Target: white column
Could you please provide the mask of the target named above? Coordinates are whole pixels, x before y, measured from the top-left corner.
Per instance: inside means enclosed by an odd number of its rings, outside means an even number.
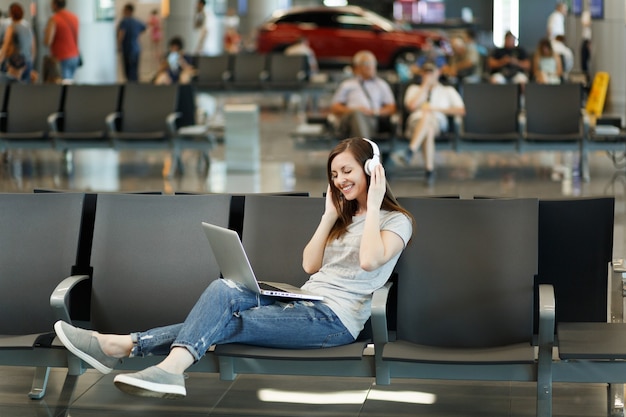
[[[103,84],[117,82],[117,59],[114,21],[96,21],[96,1],[74,0],[67,0],[66,9],[77,15],[79,20],[79,47],[83,60],[83,66],[78,69],[75,76],[75,82],[80,83]],[[44,11],[50,11],[49,1],[45,1]],[[41,27],[42,34],[45,27],[46,19]]]

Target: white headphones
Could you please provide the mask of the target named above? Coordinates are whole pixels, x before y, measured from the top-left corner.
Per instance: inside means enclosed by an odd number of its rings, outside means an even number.
[[[369,142],[373,150],[373,157],[365,161],[364,166],[365,173],[371,177],[372,173],[376,166],[381,165],[380,158],[380,152],[378,146],[372,141],[366,138],[362,139]]]

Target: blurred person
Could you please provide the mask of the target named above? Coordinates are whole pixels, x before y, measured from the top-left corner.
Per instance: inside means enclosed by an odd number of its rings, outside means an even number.
[[[309,75],[317,73],[319,69],[315,53],[312,48],[311,48],[307,37],[303,36],[298,39],[297,42],[287,47],[284,52],[285,55],[303,55],[307,57],[308,69],[307,73]]]
[[[240,20],[239,16],[238,16],[235,8],[230,7],[227,10],[226,16],[224,18],[224,26],[227,28],[233,28],[237,30],[238,31],[239,30]]]
[[[224,35],[223,42],[224,52],[228,54],[237,54],[240,52],[242,44],[242,40],[240,35],[238,31],[235,27],[226,27]]]
[[[371,138],[373,134],[381,130],[389,121],[389,117],[396,112],[396,105],[393,93],[388,83],[377,76],[377,59],[371,51],[363,50],[356,53],[353,58],[353,77],[344,80],[339,86],[332,98],[330,111],[336,122],[335,124],[341,137],[362,137]]]
[[[504,41],[504,46],[501,48],[496,48],[488,58],[488,63],[491,73],[490,82],[498,84],[513,83],[520,84],[524,84],[528,82],[528,76],[527,74],[531,67],[530,61],[526,52],[523,48],[516,46],[516,37],[509,31],[505,34]]]
[[[552,47],[555,53],[561,58],[563,69],[563,74],[566,79],[568,73],[573,70],[574,62],[574,55],[572,50],[566,45],[566,41],[564,35],[558,35],[555,39],[551,41]]]
[[[146,25],[149,29],[149,33],[151,42],[152,50],[156,59],[160,60],[161,42],[163,36],[163,32],[162,23],[157,9],[153,9],[148,20]]]
[[[547,35],[550,40],[554,39],[560,35],[565,36],[565,18],[567,14],[568,10],[568,5],[564,2],[559,1],[556,5],[554,11],[549,15],[547,23]]]
[[[442,67],[442,73],[448,77],[456,79],[458,83],[467,82],[479,82],[481,79],[480,58],[476,49],[473,50],[473,53],[469,50],[463,38],[459,36],[452,38],[451,42],[453,53],[448,64]]]
[[[448,64],[448,58],[447,53],[436,45],[432,39],[427,38],[415,62],[411,65],[410,69],[414,76],[421,76],[421,67],[426,63],[433,63],[440,69]]]
[[[142,22],[134,17],[134,5],[128,2],[123,9],[123,16],[118,25],[117,34],[118,49],[121,51],[124,71],[125,76],[128,82],[139,82],[139,67],[141,48],[139,41],[140,34],[146,30],[146,25]]]
[[[66,0],[51,0],[53,14],[49,19],[45,29],[44,44],[50,48],[50,58],[53,64],[58,63],[59,67],[59,78],[64,82],[73,82],[75,73],[80,64],[80,58],[78,46],[79,18],[76,15],[66,10]]]
[[[410,138],[408,150],[398,158],[397,153],[393,155],[394,161],[402,165],[407,165],[411,163],[414,156],[421,146],[425,165],[425,177],[426,185],[433,185],[435,178],[434,166],[435,144],[435,139],[440,133],[448,130],[448,116],[463,116],[465,112],[465,105],[459,93],[454,87],[444,85],[439,82],[439,68],[433,63],[425,63],[422,68],[422,81],[420,85],[412,84],[407,88],[404,98],[404,106],[411,112],[407,119],[405,135]]]
[[[194,42],[195,46],[193,52],[196,55],[211,55],[211,36],[213,36],[212,32],[215,32],[215,26],[214,17],[210,9],[206,9],[206,0],[197,0],[194,16]]]
[[[7,27],[5,31],[2,45],[0,49],[0,60],[3,64],[3,69],[6,68],[5,60],[10,56],[17,54],[21,55],[26,63],[22,73],[23,81],[28,83],[31,79],[31,73],[36,52],[36,41],[30,25],[23,19],[24,11],[21,5],[17,3],[12,3],[9,7],[9,15],[11,18],[11,24]]]
[[[178,37],[174,37],[169,41],[168,46],[169,51],[161,60],[159,71],[155,77],[154,83],[158,85],[169,85],[175,83],[186,84],[190,83],[195,71],[191,63],[192,61],[191,57],[184,52],[183,48],[184,46],[182,38]]]
[[[0,72],[0,84],[4,84],[19,83],[24,82],[23,75],[26,69],[26,60],[24,56],[18,52],[13,54],[6,59],[6,66],[7,68],[5,72]]]
[[[542,38],[539,42],[533,57],[533,72],[536,82],[542,84],[560,84],[563,71],[560,56],[553,51],[552,44],[548,38]]]
[[[586,75],[586,83],[589,84],[591,80],[590,66],[592,53],[592,22],[590,10],[584,9],[581,15],[581,19],[582,29],[581,34],[582,40],[580,48],[580,55],[581,71]]]

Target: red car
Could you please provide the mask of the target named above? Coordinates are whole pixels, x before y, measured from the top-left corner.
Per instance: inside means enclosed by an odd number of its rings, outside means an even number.
[[[389,20],[371,11],[355,6],[343,7],[298,7],[275,12],[273,16],[258,29],[257,50],[261,53],[282,51],[287,46],[295,42],[302,36],[307,37],[311,48],[313,49],[321,66],[350,64],[353,54],[366,48],[375,54],[380,68],[393,68],[398,61],[415,62],[415,58],[429,38],[436,44],[447,50],[449,46],[444,36],[438,33],[430,31],[407,30],[400,27]]]

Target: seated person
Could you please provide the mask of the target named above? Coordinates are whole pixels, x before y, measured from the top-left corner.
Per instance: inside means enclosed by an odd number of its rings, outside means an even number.
[[[560,84],[563,72],[561,60],[560,56],[555,53],[549,38],[544,38],[539,41],[536,52],[533,57],[533,74],[536,82],[543,84]]]
[[[393,156],[394,161],[403,165],[408,165],[412,160],[421,145],[425,163],[427,185],[432,185],[434,181],[434,163],[435,139],[440,133],[448,130],[448,116],[464,116],[465,108],[462,98],[454,87],[442,85],[439,81],[439,70],[435,64],[427,63],[423,67],[422,83],[418,85],[414,84],[408,87],[404,97],[404,105],[411,113],[407,119],[406,126],[406,135],[410,140],[407,152],[401,157]]]
[[[391,89],[387,82],[377,76],[377,61],[372,52],[363,50],[356,53],[353,59],[353,70],[354,76],[342,82],[333,96],[330,111],[332,116],[336,118],[336,126],[341,137],[362,137],[371,138],[373,134],[381,130],[381,122],[383,117],[387,118],[396,112],[395,98]]]
[[[511,83],[524,84],[528,82],[528,76],[527,74],[530,69],[530,61],[525,50],[515,45],[516,39],[514,35],[510,31],[505,34],[504,47],[495,49],[487,61],[491,72],[491,82],[499,84]]]
[[[453,53],[448,64],[442,67],[442,73],[448,77],[456,79],[459,82],[480,82],[481,78],[480,57],[476,48],[468,49],[465,41],[460,37],[454,37],[451,42]]]
[[[433,63],[440,69],[448,64],[448,57],[445,51],[441,48],[435,45],[432,39],[428,38],[415,62],[411,67],[411,72],[417,77],[421,76],[422,66],[426,63]]]
[[[191,57],[185,54],[183,50],[183,40],[179,37],[175,37],[170,40],[168,45],[169,51],[167,55],[161,60],[160,67],[153,82],[158,85],[168,85],[176,83],[186,84],[190,83],[195,71],[194,67],[191,64]]]
[[[307,75],[316,74],[319,69],[315,53],[311,48],[308,41],[307,37],[301,37],[297,42],[287,47],[284,52],[285,55],[303,55],[307,57],[307,61],[308,65]]]

